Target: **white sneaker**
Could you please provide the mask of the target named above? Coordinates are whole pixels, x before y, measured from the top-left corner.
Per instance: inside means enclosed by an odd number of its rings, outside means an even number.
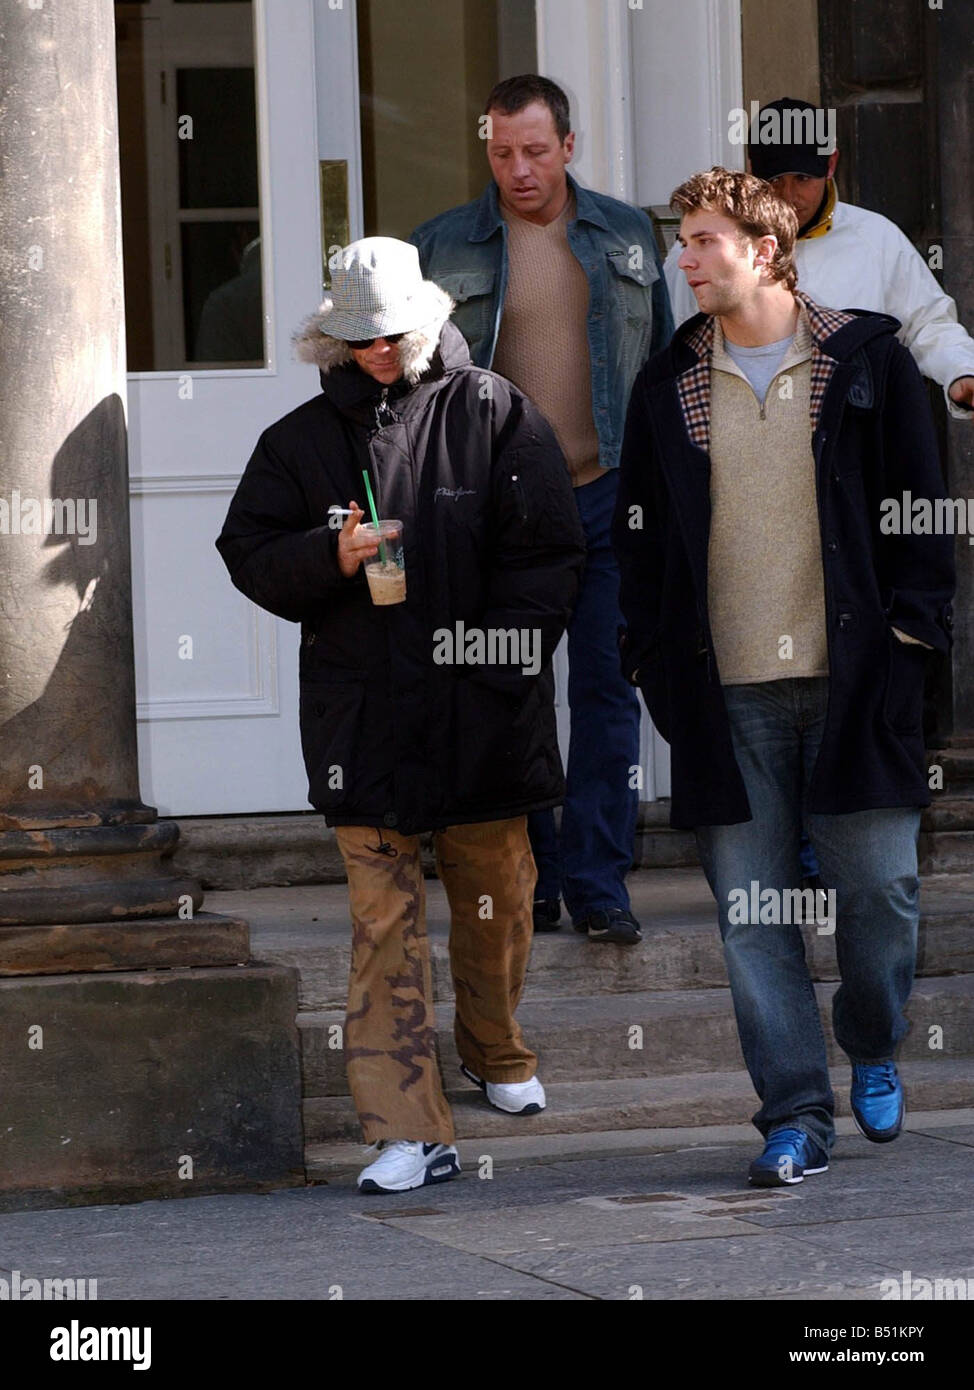
[[[379,1157],[359,1174],[358,1185],[361,1192],[398,1192],[445,1181],[460,1174],[460,1166],[455,1146],[438,1143],[429,1144],[418,1141],[382,1141],[382,1149]]]
[[[485,1082],[465,1066],[461,1064],[461,1072],[476,1085],[485,1091],[488,1101],[493,1107],[510,1114],[525,1115],[537,1114],[546,1108],[546,1098],[544,1089],[537,1076],[523,1083],[497,1083]]]

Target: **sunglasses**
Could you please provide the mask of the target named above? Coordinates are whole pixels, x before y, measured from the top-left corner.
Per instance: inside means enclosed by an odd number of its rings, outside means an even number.
[[[378,339],[374,337],[362,340],[347,340],[349,348],[359,350],[371,348]],[[386,335],[378,335],[384,337],[384,341],[393,345],[397,344],[405,336],[405,332]]]

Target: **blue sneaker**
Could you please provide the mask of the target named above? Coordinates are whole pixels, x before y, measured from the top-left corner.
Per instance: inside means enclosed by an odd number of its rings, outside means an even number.
[[[827,1152],[818,1146],[805,1132],[796,1128],[785,1127],[772,1131],[766,1140],[764,1151],[749,1167],[749,1183],[762,1187],[797,1184],[803,1181],[804,1176],[827,1171],[829,1164]]]
[[[905,1113],[904,1093],[895,1062],[889,1061],[873,1065],[858,1063],[852,1063],[851,1107],[857,1127],[866,1138],[875,1143],[890,1142],[900,1134]]]

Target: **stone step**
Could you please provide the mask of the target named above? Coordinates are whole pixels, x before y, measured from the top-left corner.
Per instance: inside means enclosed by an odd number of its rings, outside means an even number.
[[[922,828],[929,832],[974,831],[974,797],[959,797],[943,793],[936,794],[931,805],[922,811]]]
[[[930,751],[927,760],[929,766],[938,765],[943,768],[944,786],[953,796],[974,794],[974,747],[959,746]]]
[[[547,1109],[536,1116],[507,1116],[489,1106],[481,1092],[470,1085],[447,1092],[459,1140],[603,1132],[657,1128],[746,1124],[759,1105],[745,1070],[592,1081],[546,1082]],[[971,1105],[971,1060],[939,1057],[935,1060],[905,1061],[901,1069],[910,1111],[958,1109]],[[361,1139],[358,1121],[350,1097],[307,1099],[304,1106],[307,1175],[314,1176],[315,1146]],[[847,1064],[831,1069],[831,1077],[839,1115],[849,1115],[849,1069]],[[362,1166],[361,1148],[357,1144],[348,1155],[357,1168]]]
[[[633,948],[590,942],[565,923],[559,932],[535,935],[524,998],[638,991],[725,987],[727,982],[713,899],[700,869],[636,872],[628,878],[633,907],[644,928],[643,941]],[[300,1010],[312,1012],[344,1007],[350,958],[350,931],[345,887],[336,885],[209,895],[207,905],[215,911],[233,912],[249,920],[253,953],[257,959],[295,966],[300,971]],[[918,973],[925,976],[974,971],[974,876],[944,875],[923,881]],[[427,911],[436,1001],[453,999],[447,944],[449,916],[445,894],[437,879],[427,883]],[[815,979],[837,979],[834,938],[811,927],[805,930],[810,966]]]
[[[270,886],[345,882],[344,866],[332,832],[318,812],[310,811],[293,813],[175,818],[181,835],[171,862],[179,875],[200,881],[207,892],[236,890]],[[966,843],[941,847],[939,840],[945,832],[974,831],[974,749],[954,749],[930,754],[930,762],[939,761],[944,766],[945,788],[923,814],[922,872],[969,872],[974,864],[974,847],[965,859]],[[669,828],[670,800],[640,803],[634,853],[634,867],[643,869],[696,867],[698,860],[693,833]],[[432,876],[435,867],[427,839],[423,860],[426,873]]]
[[[923,811],[918,849],[920,872],[925,875],[970,873],[974,862],[974,768],[968,795],[957,795],[964,787],[944,782],[949,790],[935,795],[932,804]],[[669,828],[669,800],[641,805],[634,858],[635,865],[642,869],[697,866],[699,862],[693,833]],[[964,766],[955,749],[951,759],[951,767]]]
[[[634,1174],[648,1171],[639,1160],[690,1148],[741,1146],[740,1170],[742,1174],[760,1142],[753,1125],[749,1123],[658,1127],[570,1132],[532,1133],[521,1129],[509,1135],[490,1135],[490,1171],[483,1166],[485,1144],[477,1137],[455,1140],[463,1170],[477,1173],[478,1177],[495,1176],[498,1169],[571,1161],[632,1158]],[[362,1141],[338,1140],[308,1144],[304,1152],[308,1181],[352,1185],[359,1172],[372,1156],[364,1154]],[[917,1109],[916,1083],[912,1083],[904,1132],[929,1134],[974,1123],[974,1108],[959,1107],[935,1110]],[[836,1120],[839,1158],[850,1151],[844,1140],[850,1136],[858,1143],[858,1130],[851,1115],[839,1115]],[[841,1088],[849,1079],[840,1074],[834,1079]]]
[[[638,869],[686,868],[699,867],[695,836],[692,831],[675,830],[670,827],[670,813],[671,803],[668,798],[639,804],[634,851],[634,864]]]
[[[720,1071],[743,1066],[730,990],[712,989],[523,1000],[517,1012],[526,1042],[539,1056],[539,1073],[546,1084],[607,1079],[621,1080]],[[950,976],[917,981],[907,1011],[912,1028],[900,1047],[902,1057],[915,1060],[931,1058],[930,1037],[940,1044],[936,1058],[974,1057],[974,976]],[[345,1095],[348,1089],[342,1045],[342,1011],[299,1014],[303,1094],[308,1101]],[[443,1074],[449,1084],[460,1065],[453,1038],[453,1009],[445,1004],[438,1009],[437,1038]],[[844,1058],[831,1035],[829,1008],[836,986],[822,983],[817,988],[831,1064]],[[934,1027],[942,1028],[942,1035],[929,1032]]]
[[[327,827],[320,812],[309,812],[263,815],[175,817],[181,835],[171,861],[176,871],[199,881],[207,893],[304,884],[346,883],[345,868],[332,830]]]
[[[974,828],[963,830],[938,830],[932,833],[921,831],[918,843],[918,859],[921,874],[967,874],[974,863]]]

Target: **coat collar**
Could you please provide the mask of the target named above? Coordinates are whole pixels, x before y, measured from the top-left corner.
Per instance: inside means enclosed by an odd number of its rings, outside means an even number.
[[[322,392],[336,408],[346,413],[359,413],[373,410],[380,399],[384,388],[379,382],[363,371],[353,361],[336,367],[320,377]],[[469,365],[470,359],[466,342],[456,325],[448,321],[440,330],[439,341],[429,366],[424,372],[418,384],[423,384],[440,379],[449,372]],[[415,386],[401,378],[387,388],[386,399],[395,402],[415,390]]]
[[[821,212],[813,224],[800,234],[798,240],[805,240],[817,238],[825,235],[832,229],[833,221],[838,200],[836,186],[834,180],[830,179],[827,186],[827,192]]]
[[[711,368],[714,345],[716,320],[714,316],[697,317],[681,336],[682,345],[689,350],[690,362],[678,375],[676,383],[686,430],[692,442],[709,453],[710,437],[710,414]],[[830,350],[831,341],[841,330],[857,321],[857,315],[818,306],[803,292],[796,290],[795,295],[808,327],[812,342],[810,410],[812,433],[817,430],[827,389],[839,360]]]
[[[816,304],[800,290],[795,290],[794,294],[803,310],[813,342],[821,351],[828,351],[827,345],[832,337],[841,328],[856,321],[857,315],[847,311],[837,311]],[[699,316],[689,321],[688,330],[683,336],[683,341],[690,349],[698,361],[712,356],[716,321],[715,316]]]
[[[492,179],[478,202],[476,217],[468,239],[473,242],[487,241],[505,222],[500,208],[497,184]],[[607,232],[610,228],[605,216],[591,192],[579,184],[571,175],[566,173],[568,185],[576,199],[576,212],[575,221],[587,221]]]

